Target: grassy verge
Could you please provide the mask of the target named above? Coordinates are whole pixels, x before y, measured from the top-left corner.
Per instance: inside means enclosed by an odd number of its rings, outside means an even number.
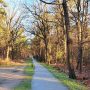
[[[59,81],[60,79],[61,84],[62,83],[70,89],[68,90],[88,90],[87,87],[80,83],[75,80],[73,80],[69,78],[68,77],[65,73],[60,72],[51,66],[45,64],[41,64],[44,66],[55,76]]]
[[[24,71],[25,75],[26,73],[25,79],[13,90],[31,90],[31,83],[32,77],[34,73],[34,67],[32,63],[32,60],[29,59],[27,63],[27,65]]]

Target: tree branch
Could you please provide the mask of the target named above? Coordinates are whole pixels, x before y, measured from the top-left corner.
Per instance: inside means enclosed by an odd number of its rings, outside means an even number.
[[[51,2],[47,2],[43,0],[39,0],[42,2],[46,4],[57,5],[62,5],[62,3],[55,3],[55,0]]]

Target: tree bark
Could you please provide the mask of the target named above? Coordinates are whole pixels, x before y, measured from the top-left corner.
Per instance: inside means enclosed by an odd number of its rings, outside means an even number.
[[[66,57],[67,65],[69,73],[69,78],[74,79],[76,79],[76,75],[75,74],[74,69],[75,68],[71,67],[70,58],[70,45],[69,47],[70,43],[69,40],[70,42],[69,38],[70,24],[68,12],[68,8],[66,0],[63,0],[63,5],[62,3],[64,12],[65,26],[65,30],[66,28],[65,32],[66,44]]]
[[[82,29],[83,25],[81,25],[80,17],[81,11],[81,0],[78,0],[77,3],[77,10],[78,18],[77,23],[78,37],[78,54],[77,67],[75,68],[79,69],[80,73],[82,73],[82,31],[83,27]],[[83,22],[82,21],[82,23],[83,23]]]
[[[45,46],[45,62],[47,62],[48,54],[47,56],[48,50],[48,46],[47,48],[48,45],[47,40],[44,40]]]
[[[9,61],[11,59],[9,58],[10,52],[10,47],[8,45],[6,55],[6,60]]]

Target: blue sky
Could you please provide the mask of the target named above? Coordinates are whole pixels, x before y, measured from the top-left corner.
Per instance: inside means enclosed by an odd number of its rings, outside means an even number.
[[[11,4],[11,3],[15,2],[14,3],[22,2],[23,4],[24,2],[33,3],[34,0],[5,0],[6,2]]]
[[[21,11],[22,5],[25,4],[30,5],[34,4],[34,1],[36,0],[5,0],[5,1],[7,5],[7,12],[10,14],[12,14],[14,9],[18,10],[16,9],[19,8],[19,13],[17,13],[18,15]],[[27,28],[27,26],[26,21],[23,21],[26,23],[24,23]],[[29,36],[31,35],[27,35],[25,36]],[[26,32],[25,34],[27,34]]]
[[[12,7],[17,7],[24,3],[31,4],[35,3],[34,2],[34,0],[5,0],[5,1],[8,5],[9,7],[14,8]]]

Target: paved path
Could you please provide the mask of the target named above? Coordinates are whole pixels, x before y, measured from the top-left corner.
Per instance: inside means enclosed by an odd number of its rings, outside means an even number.
[[[32,82],[32,90],[68,90],[68,88],[63,85],[55,78],[54,77],[47,69],[35,61],[33,61],[35,66],[35,72]]]
[[[0,90],[13,90],[13,88],[19,84],[25,77],[24,73],[23,72],[25,65],[24,66],[10,67],[0,67]]]

